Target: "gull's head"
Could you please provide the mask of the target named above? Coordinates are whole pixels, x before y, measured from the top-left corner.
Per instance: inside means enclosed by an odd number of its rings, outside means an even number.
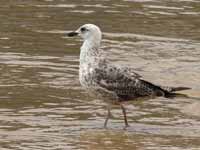
[[[70,37],[77,36],[81,36],[79,37],[83,38],[84,41],[88,40],[92,41],[96,41],[100,42],[101,40],[102,35],[101,31],[99,27],[93,24],[86,24],[84,25],[83,25],[80,27],[75,31],[68,33],[69,38]]]

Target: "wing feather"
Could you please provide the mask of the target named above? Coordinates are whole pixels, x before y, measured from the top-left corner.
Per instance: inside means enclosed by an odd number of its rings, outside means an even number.
[[[106,66],[102,67],[104,68],[100,67],[96,69],[98,78],[98,85],[110,91],[114,92],[120,97],[126,99],[130,98],[134,98],[144,96],[148,96],[153,95],[155,91],[157,91],[161,92],[163,90],[158,87],[146,81],[141,79],[141,76],[133,71],[132,69],[128,68],[118,68],[114,66]]]

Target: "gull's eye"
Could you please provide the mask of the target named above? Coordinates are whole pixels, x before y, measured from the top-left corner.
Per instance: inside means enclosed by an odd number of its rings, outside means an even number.
[[[88,30],[84,27],[83,26],[80,30],[82,31],[80,32],[84,32]]]

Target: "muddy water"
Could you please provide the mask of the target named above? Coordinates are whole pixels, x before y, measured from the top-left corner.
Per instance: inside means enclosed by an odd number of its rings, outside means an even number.
[[[123,131],[123,120],[120,108],[113,108],[113,117],[110,121],[108,130],[103,129],[103,123],[106,112],[106,105],[103,101],[90,98],[80,86],[78,79],[79,49],[81,43],[80,39],[64,38],[66,32],[70,31],[85,23],[94,23],[100,26],[104,33],[102,46],[111,61],[120,65],[130,65],[145,78],[157,84],[192,87],[192,90],[183,92],[191,97],[200,98],[200,20],[200,0],[194,0],[112,0],[99,1],[49,0],[15,0],[11,1],[1,0],[0,5],[0,128],[0,149],[7,150],[31,150],[35,149],[48,150],[74,149],[85,150],[104,150],[108,149],[125,150],[167,150],[171,149],[176,150],[200,150],[200,101],[194,98],[176,98],[172,100],[162,98],[158,98],[146,101],[136,101],[127,105],[128,116],[131,127]]]

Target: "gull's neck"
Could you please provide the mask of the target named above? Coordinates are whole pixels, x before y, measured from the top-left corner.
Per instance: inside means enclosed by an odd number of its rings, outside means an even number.
[[[81,48],[80,57],[80,65],[87,63],[88,63],[93,60],[95,59],[96,60],[101,56],[101,52],[100,47],[101,39],[94,38],[90,38],[90,39],[85,40]]]

